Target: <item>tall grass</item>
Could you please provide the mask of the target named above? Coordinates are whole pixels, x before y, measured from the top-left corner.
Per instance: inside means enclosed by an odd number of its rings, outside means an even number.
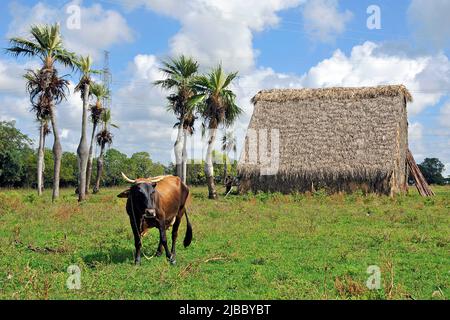
[[[0,299],[271,299],[447,299],[450,294],[449,272],[450,258],[450,187],[436,187],[436,198],[420,198],[413,189],[409,195],[392,198],[382,196],[357,194],[347,195],[340,194],[328,196],[322,193],[285,195],[279,194],[249,194],[224,198],[217,201],[207,200],[207,188],[192,188],[193,200],[189,211],[194,230],[194,238],[191,246],[185,250],[179,240],[176,266],[170,266],[164,258],[143,259],[142,266],[133,266],[133,240],[124,200],[115,197],[122,189],[107,189],[78,206],[73,190],[64,190],[59,201],[52,206],[50,192],[38,199],[32,190],[0,190]],[[69,290],[66,286],[68,266],[74,264],[81,268],[81,290]],[[366,285],[367,267],[376,264],[381,270],[381,289],[369,290]],[[158,233],[153,229],[144,240],[144,251],[148,257],[156,250]],[[184,238],[185,224],[183,220],[179,239]]]

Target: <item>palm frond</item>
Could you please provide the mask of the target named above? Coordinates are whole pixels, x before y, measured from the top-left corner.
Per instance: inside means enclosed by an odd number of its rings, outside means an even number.
[[[242,112],[242,109],[236,105],[236,95],[228,88],[237,76],[237,72],[226,74],[220,64],[219,66],[213,69],[209,74],[196,77],[194,84],[197,92],[197,111],[198,111],[209,128],[214,129],[223,124],[226,128],[233,124]]]
[[[110,131],[106,129],[103,129],[96,135],[97,143],[100,146],[105,146],[106,144],[111,145],[113,141],[113,135]]]
[[[38,56],[42,54],[43,49],[37,44],[32,41],[25,39],[16,37],[10,39],[9,42],[11,46],[11,47],[6,49],[6,52],[11,54],[16,57],[21,55],[26,56]]]
[[[92,82],[90,86],[90,90],[95,97],[99,100],[106,98],[110,97],[110,93],[107,87],[100,83],[98,83]]]
[[[71,68],[73,71],[76,67],[77,59],[75,53],[67,51],[67,50],[60,48],[55,51],[53,58],[56,62],[57,61],[65,66]]]
[[[35,71],[33,70],[28,70],[24,77],[26,80],[26,88],[30,96],[30,101],[32,106],[32,110],[35,112],[38,119],[46,117],[52,112],[53,105],[59,104],[61,101],[66,99],[66,92],[68,92],[68,86],[69,82],[63,77],[59,77],[56,69],[43,69]]]
[[[76,58],[75,54],[66,50],[63,46],[59,24],[50,25],[33,25],[30,29],[30,38],[26,39],[18,37],[14,37],[9,40],[10,44],[10,48],[6,48],[6,52],[11,54],[16,57],[21,55],[26,56],[38,56],[47,67],[50,67],[55,60],[67,67],[74,68],[76,64]]]

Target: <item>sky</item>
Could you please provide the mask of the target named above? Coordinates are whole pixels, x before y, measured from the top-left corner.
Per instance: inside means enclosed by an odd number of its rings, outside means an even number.
[[[166,111],[165,92],[151,83],[163,77],[159,69],[161,61],[169,57],[184,54],[197,58],[203,73],[220,63],[228,71],[239,71],[239,77],[233,85],[238,104],[245,112],[230,130],[235,132],[240,150],[253,109],[250,99],[261,89],[274,88],[310,88],[344,86],[372,86],[386,84],[404,84],[413,95],[414,102],[408,105],[409,145],[418,163],[427,157],[438,157],[446,166],[445,176],[450,174],[450,20],[447,16],[450,11],[450,0],[369,0],[169,0],[33,1],[0,1],[0,48],[7,48],[9,37],[18,36],[26,37],[31,24],[60,22],[66,48],[72,51],[93,57],[96,69],[104,68],[104,50],[110,51],[110,67],[112,74],[112,115],[120,130],[113,129],[114,139],[113,147],[129,155],[141,151],[148,151],[154,160],[167,164],[173,160],[174,125],[176,118]],[[37,142],[38,126],[32,113],[22,76],[26,69],[39,68],[39,61],[8,56],[2,50],[0,57],[0,121],[16,120],[16,126]],[[79,81],[79,74],[72,74],[67,77],[71,82],[68,100],[57,106],[57,112],[64,151],[75,152],[79,142],[82,104],[79,94],[73,94],[74,85]],[[189,144],[190,156],[199,159],[204,155],[205,147],[199,128]],[[60,74],[69,74],[70,70],[61,69]],[[48,138],[47,146],[51,147],[52,139]]]

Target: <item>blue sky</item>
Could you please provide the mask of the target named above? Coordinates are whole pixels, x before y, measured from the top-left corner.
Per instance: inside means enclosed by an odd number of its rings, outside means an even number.
[[[102,50],[109,50],[111,68],[113,75],[113,98],[112,113],[123,132],[137,132],[135,135],[117,133],[114,146],[128,154],[144,150],[149,152],[154,159],[166,163],[170,162],[173,134],[170,129],[175,121],[164,109],[164,92],[149,85],[160,76],[158,66],[160,59],[182,53],[195,56],[205,70],[221,61],[227,70],[237,70],[241,73],[235,88],[239,102],[246,112],[236,125],[235,132],[241,142],[252,111],[250,98],[262,88],[297,87],[360,86],[397,83],[405,83],[416,100],[408,109],[410,129],[410,146],[417,160],[421,161],[425,157],[439,157],[447,166],[447,174],[450,174],[450,25],[447,15],[450,10],[450,1],[442,0],[427,1],[423,0],[375,1],[357,0],[248,0],[116,0],[94,1],[18,1],[0,2],[0,48],[8,47],[7,38],[16,35],[25,35],[29,24],[60,22],[68,48],[84,54],[92,54],[99,69],[103,66]],[[33,116],[29,113],[21,75],[24,69],[37,66],[36,62],[0,55],[0,120],[16,120],[18,127],[35,139],[37,131]],[[58,107],[64,150],[75,151],[79,137],[81,102],[78,96],[72,94],[68,101]],[[370,30],[367,26],[367,8],[375,3],[381,10],[381,30]],[[65,26],[70,15],[65,10],[72,5],[80,6],[81,29],[71,30]],[[202,153],[200,138],[196,137],[192,146],[193,152],[200,157]],[[74,75],[71,79],[75,83],[79,75]]]

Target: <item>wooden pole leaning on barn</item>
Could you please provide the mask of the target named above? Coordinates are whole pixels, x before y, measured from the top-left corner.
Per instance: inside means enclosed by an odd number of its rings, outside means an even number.
[[[416,187],[420,195],[425,197],[430,196],[434,196],[435,194],[434,193],[428,184],[422,173],[416,163],[414,159],[410,150],[408,149],[406,158],[408,166],[412,176],[414,179]]]

